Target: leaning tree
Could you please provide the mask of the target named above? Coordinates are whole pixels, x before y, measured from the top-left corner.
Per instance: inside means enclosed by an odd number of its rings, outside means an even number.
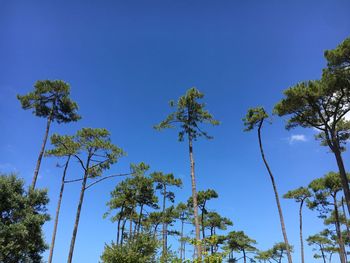
[[[185,95],[181,96],[177,102],[171,101],[169,106],[175,107],[176,111],[172,113],[164,120],[159,124],[154,127],[158,130],[169,128],[174,128],[177,124],[180,129],[178,136],[179,141],[183,141],[187,136],[188,142],[191,173],[192,195],[193,200],[196,241],[197,256],[201,261],[202,255],[202,251],[200,242],[200,226],[198,214],[198,208],[196,184],[195,169],[195,163],[193,153],[193,142],[202,136],[208,139],[213,138],[199,126],[204,123],[215,125],[220,124],[205,108],[205,104],[197,101],[204,97],[203,93],[193,87],[187,91]]]
[[[35,83],[33,91],[25,95],[17,95],[23,109],[32,109],[34,115],[48,119],[47,120],[46,128],[40,152],[37,161],[32,181],[31,188],[34,189],[36,184],[37,179],[47,140],[50,128],[52,122],[65,123],[79,120],[81,118],[77,113],[78,105],[70,99],[70,88],[69,84],[61,80],[42,80]]]
[[[258,127],[258,138],[261,156],[270,177],[274,193],[279,215],[282,232],[287,251],[288,263],[292,263],[291,251],[288,249],[290,248],[287,235],[282,209],[280,203],[279,196],[276,185],[274,176],[273,175],[264,153],[261,135],[261,130],[263,126],[264,122],[268,117],[268,115],[265,110],[261,107],[256,107],[258,108],[253,108],[249,109],[245,118],[243,119],[245,127],[245,131],[250,131],[257,127]]]

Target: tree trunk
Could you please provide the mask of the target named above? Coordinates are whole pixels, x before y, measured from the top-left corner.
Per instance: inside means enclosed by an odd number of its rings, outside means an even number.
[[[304,201],[303,199],[300,204],[299,213],[300,229],[300,236],[301,252],[301,262],[304,263],[304,250],[303,233],[303,224],[302,213],[302,209]]]
[[[31,189],[35,189],[37,179],[40,168],[41,163],[45,149],[46,144],[52,120],[52,110],[47,120],[46,130],[45,133],[42,144],[40,152],[37,160],[36,167],[34,173],[33,179],[32,180]]]
[[[141,221],[143,212],[143,203],[140,208],[140,210],[137,226],[137,234],[139,234],[140,229],[141,225]]]
[[[262,120],[259,125],[258,132],[259,145],[262,158],[270,177],[274,192],[278,210],[279,215],[280,219],[281,227],[284,240],[285,245],[286,244],[287,249],[287,253],[288,263],[292,263],[292,260],[290,248],[288,240],[285,226],[284,219],[277,189],[275,182],[274,177],[267,162],[264,154],[261,136],[261,128],[263,124],[263,120]]]
[[[341,205],[342,207],[343,215],[344,213],[345,224],[347,232],[347,237],[349,241],[350,239],[350,229],[349,224],[346,213],[344,205],[344,197],[342,197]]]
[[[244,263],[248,262],[246,260],[246,254],[244,249],[242,250],[243,254]]]
[[[324,263],[326,263],[326,258],[322,247],[320,244],[320,249],[321,253]]]
[[[119,243],[120,235],[120,223],[122,219],[124,207],[124,203],[123,206],[122,205],[118,220],[117,227],[117,238],[116,242],[118,246]]]
[[[126,217],[123,221],[121,233],[120,242],[120,246],[124,245],[123,244],[124,237],[125,231],[125,225],[127,220]]]
[[[181,220],[181,237],[180,241],[181,239],[180,246],[180,261],[183,262],[183,250],[184,242],[183,238],[184,228],[184,220]]]
[[[335,226],[338,239],[339,248],[339,252],[340,262],[342,263],[346,263],[345,253],[345,248],[342,236],[340,224],[338,208],[336,197],[336,195],[333,196],[334,204],[335,222]]]
[[[74,247],[77,233],[80,216],[82,206],[84,197],[86,184],[88,177],[88,167],[85,171],[84,177],[82,183],[81,191],[80,194],[79,203],[77,209],[75,222],[72,236],[69,253],[68,260],[67,262],[70,263],[72,262]],[[89,167],[89,164],[86,166]]]
[[[164,183],[163,188],[163,200],[162,217],[163,221],[162,230],[162,252],[163,260],[167,259],[166,258],[167,250],[167,241],[166,237],[167,233],[167,228],[165,220],[166,219],[165,216],[166,196],[166,186]]]
[[[350,215],[350,194],[349,183],[346,172],[340,149],[339,148],[337,141],[334,145],[333,143],[333,149],[332,149],[336,159],[338,167],[342,185],[343,191],[347,205],[348,211]]]
[[[54,228],[52,238],[49,255],[48,263],[52,263],[53,253],[54,249],[55,241],[57,230],[58,223],[60,210],[63,194],[65,181],[66,173],[69,163],[71,155],[70,157],[69,155],[65,165],[61,181],[61,185],[58,202],[56,210],[56,212],[54,224]]]
[[[202,258],[202,253],[200,235],[200,228],[198,214],[198,210],[197,193],[196,189],[195,168],[195,163],[193,155],[193,150],[192,139],[190,135],[189,136],[189,153],[190,159],[191,173],[192,193],[193,204],[194,214],[195,227],[196,237],[196,243],[197,256],[200,262],[201,262]]]

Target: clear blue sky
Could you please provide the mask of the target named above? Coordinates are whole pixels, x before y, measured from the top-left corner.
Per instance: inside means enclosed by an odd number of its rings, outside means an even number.
[[[203,92],[209,109],[223,124],[209,130],[215,139],[211,141],[199,141],[194,145],[199,189],[214,188],[219,194],[219,199],[209,203],[210,207],[233,220],[235,230],[242,230],[258,241],[260,249],[266,249],[282,239],[272,187],[259,155],[256,133],[244,133],[241,120],[249,106],[263,105],[269,110],[282,96],[282,90],[299,81],[318,78],[325,63],[323,51],[334,47],[350,35],[350,1],[154,1],[0,1],[0,145],[0,170],[7,172],[15,171],[29,183],[31,179],[45,128],[45,120],[34,117],[30,112],[21,109],[15,95],[30,92],[35,81],[43,79],[63,79],[71,84],[72,98],[78,102],[83,119],[76,124],[52,125],[52,132],[71,134],[81,127],[104,127],[111,131],[113,142],[129,153],[109,173],[127,172],[130,163],[143,161],[151,165],[151,169],[172,172],[184,181],[184,188],[177,192],[177,201],[186,200],[190,193],[189,162],[186,144],[177,142],[176,131],[156,132],[151,128],[169,113],[168,101],[179,97],[190,87],[195,86]],[[289,132],[284,130],[284,120],[275,117],[273,125],[266,126],[263,133],[267,157],[275,174],[280,194],[308,183],[314,178],[336,169],[334,157],[313,139],[314,130],[297,129]],[[102,183],[88,190],[83,206],[73,262],[84,263],[97,262],[105,244],[115,238],[117,226],[102,218],[110,192],[120,179],[114,179]],[[80,185],[67,185],[62,208],[54,258],[57,263],[66,261],[79,193]],[[48,187],[50,198],[49,212],[53,215],[57,200],[61,170],[55,167],[57,159],[43,159],[38,187]],[[294,261],[299,262],[299,254],[297,205],[293,201],[282,200],[290,242],[295,246]],[[313,212],[305,211],[305,237],[322,229],[322,223]],[[47,242],[51,241],[52,221],[44,225]],[[82,172],[76,167],[71,168],[69,178],[78,178]],[[291,141],[291,135],[304,135],[305,141]],[[307,262],[313,262],[311,247],[306,249]],[[349,153],[344,153],[345,164],[349,167]]]

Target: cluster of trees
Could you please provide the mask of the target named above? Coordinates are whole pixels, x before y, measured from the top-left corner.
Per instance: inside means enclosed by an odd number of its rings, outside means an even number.
[[[187,142],[192,190],[186,203],[176,202],[175,189],[182,187],[182,181],[171,173],[164,173],[160,171],[150,172],[150,166],[144,163],[131,164],[129,172],[105,175],[107,171],[126,153],[112,142],[110,134],[106,129],[83,128],[72,135],[52,134],[50,150],[46,147],[52,122],[65,123],[78,121],[81,117],[78,113],[78,106],[70,97],[70,86],[62,80],[44,80],[36,83],[32,92],[18,97],[23,109],[31,109],[35,115],[46,119],[47,123],[32,182],[27,190],[24,186],[24,182],[15,175],[0,174],[0,262],[42,262],[42,251],[50,249],[48,263],[53,261],[56,234],[59,228],[59,216],[66,183],[77,183],[81,185],[67,261],[72,262],[85,191],[100,182],[115,177],[123,177],[113,190],[104,216],[116,224],[115,242],[106,245],[100,260],[107,263],[122,262],[222,262],[226,260],[230,262],[281,262],[285,259],[292,263],[293,246],[289,242],[276,180],[264,152],[262,136],[263,125],[270,115],[261,107],[249,109],[244,121],[246,131],[257,129],[258,141],[262,159],[266,167],[276,201],[283,241],[275,243],[271,249],[262,251],[257,248],[257,242],[242,231],[227,231],[233,224],[231,220],[210,209],[210,200],[218,198],[218,193],[212,189],[197,191],[194,151],[195,142],[200,138],[213,139],[203,128],[204,124],[219,125],[218,121],[210,114],[202,100],[204,95],[194,87],[190,89],[176,101],[169,102],[173,112],[153,128],[160,130],[171,128],[178,128],[178,140]],[[339,45],[336,49],[324,52],[328,63],[320,79],[298,83],[284,92],[284,97],[274,108],[274,114],[290,117],[286,128],[311,127],[319,130],[316,138],[333,153],[339,170],[314,180],[308,185],[288,192],[283,196],[299,203],[301,259],[304,263],[303,210],[305,205],[312,210],[323,220],[326,229],[305,239],[315,252],[315,258],[329,263],[336,252],[341,263],[346,263],[350,244],[350,203],[349,176],[346,172],[342,155],[350,135],[350,122],[346,119],[350,108],[350,38]],[[47,191],[35,188],[43,156],[61,158],[64,162],[51,242],[50,247],[45,243],[41,227],[50,218],[45,207],[49,201]],[[72,159],[79,164],[81,171],[80,178],[66,180]],[[173,251],[167,239],[171,236],[179,241],[179,251]],[[193,246],[193,255],[186,255],[186,246]],[[193,226],[194,232],[185,232],[185,225]]]

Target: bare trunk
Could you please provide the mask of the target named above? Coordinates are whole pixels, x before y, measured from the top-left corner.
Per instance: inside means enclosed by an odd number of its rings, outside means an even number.
[[[122,247],[123,243],[125,230],[125,226],[127,219],[125,218],[122,225],[121,236],[120,240],[121,238],[120,244]]]
[[[72,262],[74,247],[77,233],[80,216],[82,206],[84,197],[86,184],[88,176],[88,168],[85,171],[84,178],[83,178],[81,190],[80,194],[79,203],[77,209],[75,222],[72,236],[69,253],[68,260],[67,262],[70,263]],[[86,167],[89,167],[89,163],[88,165]]]
[[[347,177],[345,168],[344,164],[339,147],[337,142],[336,142],[332,149],[334,153],[337,163],[339,170],[339,174],[340,174],[343,191],[347,205],[348,211],[350,215],[350,195],[349,182]]]
[[[300,236],[301,252],[301,262],[304,263],[304,250],[303,233],[303,224],[302,213],[302,209],[304,201],[303,199],[300,204],[299,213],[300,229]]]
[[[349,241],[350,239],[350,229],[349,224],[346,213],[344,205],[345,199],[344,201],[344,197],[342,197],[341,205],[342,207],[343,215],[344,213],[345,224],[347,232],[347,237]]]
[[[324,263],[326,263],[326,258],[322,247],[320,244],[320,249],[321,253]]]
[[[246,260],[246,254],[244,249],[242,250],[243,254],[244,263],[248,262]]]
[[[183,250],[184,242],[183,238],[184,228],[184,220],[181,220],[181,237],[180,241],[181,239],[180,246],[180,261],[183,262]]]
[[[34,173],[33,179],[32,180],[31,189],[35,189],[37,179],[40,168],[41,163],[45,149],[46,144],[52,120],[52,112],[51,112],[47,120],[46,130],[45,133],[42,144],[41,148],[37,161],[36,167]]]
[[[191,172],[192,192],[193,205],[194,213],[195,228],[196,236],[196,243],[197,256],[200,262],[201,262],[202,258],[202,253],[200,235],[200,227],[198,215],[198,210],[197,193],[196,189],[195,168],[195,163],[193,155],[193,150],[192,139],[190,135],[189,136],[189,152],[190,158]]]
[[[118,220],[117,227],[117,238],[116,242],[118,246],[119,243],[120,235],[120,223],[122,219],[124,207],[124,203],[123,206],[122,205]]]
[[[285,226],[284,219],[281,207],[278,193],[274,177],[264,155],[263,147],[261,137],[261,128],[263,123],[263,119],[260,123],[258,130],[259,148],[260,146],[261,155],[270,177],[274,192],[277,206],[280,219],[281,227],[284,240],[285,245],[286,244],[287,249],[287,253],[288,263],[292,263],[292,260],[290,248],[288,240]]]
[[[165,220],[166,219],[165,216],[166,198],[166,185],[163,185],[163,202],[162,215],[163,219],[162,232],[162,252],[163,260],[165,260],[167,252],[167,237],[166,239],[167,231],[167,226]]]
[[[70,156],[69,156],[66,162],[63,173],[61,181],[61,185],[58,202],[56,210],[55,220],[54,224],[54,228],[52,238],[49,255],[48,263],[50,263],[52,262],[53,254],[54,249],[55,241],[57,230],[58,223],[60,210],[62,198],[63,196],[66,173],[69,164],[70,158]]]
[[[340,262],[342,263],[346,263],[345,252],[345,248],[342,236],[340,225],[338,207],[336,197],[336,195],[333,196],[334,203],[335,221],[335,226],[338,239],[339,248],[339,252]]]

